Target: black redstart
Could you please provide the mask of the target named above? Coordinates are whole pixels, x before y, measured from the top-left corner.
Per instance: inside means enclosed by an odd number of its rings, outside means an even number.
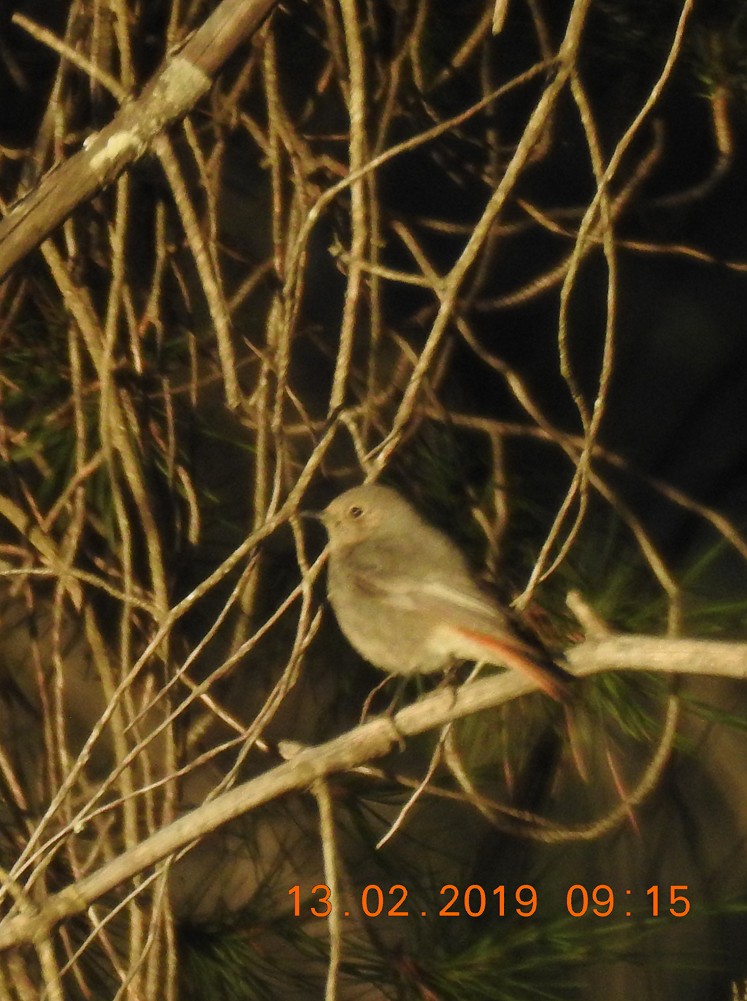
[[[512,631],[508,616],[478,583],[460,549],[442,532],[426,522],[402,496],[389,487],[371,484],[350,489],[334,499],[320,515],[329,535],[328,595],[341,628],[351,645],[371,664],[391,674],[404,675],[445,671],[456,661],[469,660],[514,668],[530,676],[541,689],[560,702],[568,698],[565,673]]]

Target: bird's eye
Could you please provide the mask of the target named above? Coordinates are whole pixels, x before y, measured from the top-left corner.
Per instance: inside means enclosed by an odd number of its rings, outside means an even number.
[[[352,505],[349,509],[349,514],[353,519],[357,519],[361,517],[364,513],[364,509],[358,505]]]

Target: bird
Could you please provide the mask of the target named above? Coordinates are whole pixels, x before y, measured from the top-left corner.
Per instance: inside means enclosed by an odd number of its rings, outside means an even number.
[[[554,700],[567,702],[572,676],[553,662],[548,655],[518,635],[509,615],[478,581],[461,549],[447,534],[428,522],[400,492],[377,482],[347,489],[318,514],[329,536],[328,597],[344,636],[366,661],[389,674],[408,676],[448,671],[458,661],[476,661],[521,671]]]

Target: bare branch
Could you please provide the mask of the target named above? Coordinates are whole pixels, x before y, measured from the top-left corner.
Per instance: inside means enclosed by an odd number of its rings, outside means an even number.
[[[532,690],[532,681],[513,672],[473,681],[457,690],[441,689],[398,712],[392,719],[385,717],[374,719],[317,747],[309,747],[259,777],[221,795],[180,818],[73,885],[52,896],[32,914],[27,900],[26,913],[5,918],[0,924],[0,950],[44,936],[59,921],[81,911],[100,896],[233,819],[290,792],[307,789],[335,772],[347,771],[389,752],[405,737],[423,733],[469,715],[504,704]],[[653,670],[668,674],[709,675],[747,680],[747,644],[697,640],[676,640],[634,635],[590,640],[570,650],[566,659],[572,671],[580,677],[613,670]]]
[[[145,153],[161,131],[185,115],[209,89],[214,75],[228,57],[260,25],[277,0],[224,0],[202,26],[167,63],[146,87],[141,95],[123,108],[110,124],[87,139],[82,150],[46,175],[33,191],[12,207],[0,224],[0,279],[59,225],[77,206],[114,181],[124,169]]]

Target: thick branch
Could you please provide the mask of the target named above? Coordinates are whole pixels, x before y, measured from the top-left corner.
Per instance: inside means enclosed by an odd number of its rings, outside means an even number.
[[[184,116],[209,89],[214,75],[232,53],[260,24],[278,0],[224,0],[149,83],[138,98],[125,104],[110,124],[88,138],[78,153],[46,174],[35,188],[12,208],[0,224],[0,279],[55,229],[78,205],[115,180],[127,166],[145,153],[157,135],[167,126]]]
[[[456,692],[445,687],[398,712],[393,720],[379,717],[319,746],[305,748],[288,761],[191,811],[75,884],[50,897],[35,913],[25,913],[7,917],[0,923],[0,950],[31,940],[38,941],[60,920],[82,911],[108,891],[231,820],[286,793],[308,789],[321,777],[353,768],[389,752],[403,738],[438,728],[450,721],[501,705],[534,689],[532,682],[523,675],[508,671],[464,685]],[[575,675],[582,676],[623,669],[722,676],[738,679],[747,679],[747,644],[712,641],[661,638],[631,635],[587,641],[570,650],[566,661]]]
[[[663,638],[638,635],[612,635],[601,638],[588,640],[571,649],[567,654],[567,663],[573,673],[580,676],[606,671],[625,670],[648,670],[666,673],[720,676],[741,680],[747,679],[747,644],[707,640]]]

